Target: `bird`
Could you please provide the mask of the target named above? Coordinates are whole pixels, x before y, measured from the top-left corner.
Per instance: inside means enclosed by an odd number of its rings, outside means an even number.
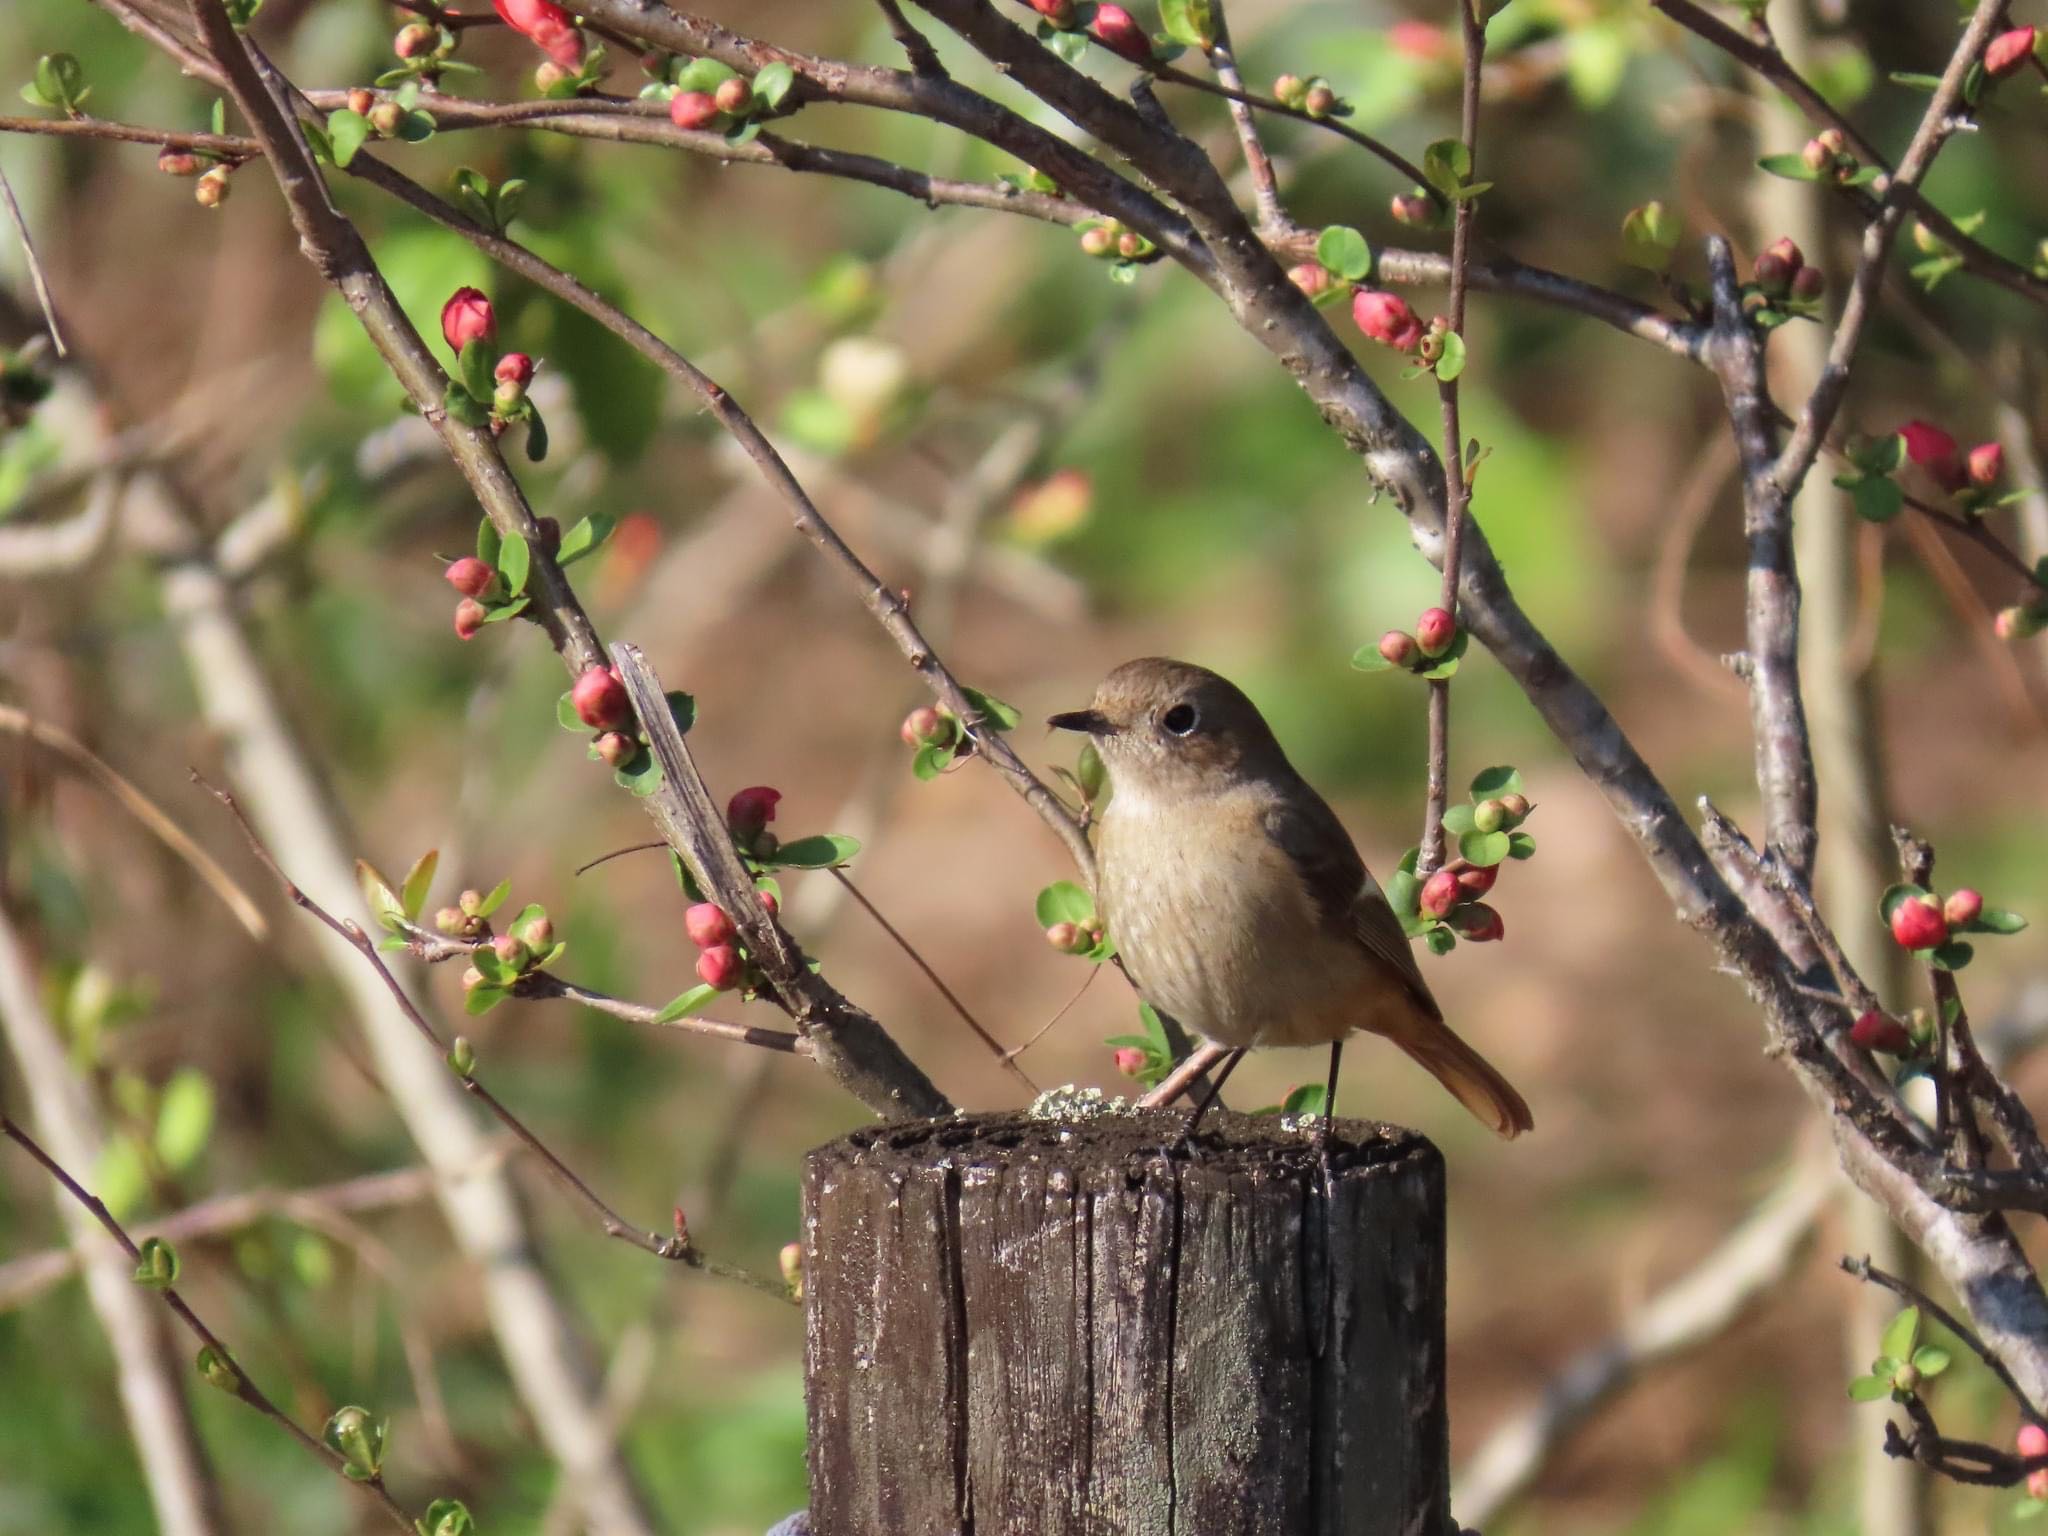
[[[1119,665],[1101,682],[1087,708],[1051,715],[1048,726],[1089,736],[1106,769],[1112,792],[1096,828],[1096,903],[1107,932],[1142,998],[1183,1025],[1232,1051],[1190,1123],[1190,1133],[1246,1050],[1329,1044],[1325,1130],[1333,1112],[1343,1043],[1356,1030],[1383,1036],[1411,1056],[1479,1120],[1505,1139],[1534,1128],[1527,1102],[1495,1068],[1451,1030],[1420,971],[1401,923],[1330,805],[1297,773],[1256,705],[1235,684],[1204,666],[1147,656]]]

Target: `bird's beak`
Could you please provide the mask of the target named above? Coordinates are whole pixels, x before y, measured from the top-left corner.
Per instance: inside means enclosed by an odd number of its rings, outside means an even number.
[[[1080,732],[1096,736],[1114,735],[1114,728],[1109,720],[1098,711],[1090,709],[1054,714],[1047,719],[1047,726],[1056,729]]]

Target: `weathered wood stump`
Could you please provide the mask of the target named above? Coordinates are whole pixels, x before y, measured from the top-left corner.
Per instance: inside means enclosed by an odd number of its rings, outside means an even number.
[[[1270,1118],[1213,1114],[1192,1151],[1179,1144],[1184,1111],[1149,1111],[1060,1121],[997,1116],[875,1127],[810,1153],[804,1179],[810,1493],[813,1536],[1072,1536],[1444,1536],[1449,1524],[1444,1376],[1444,1193],[1441,1155],[1416,1132],[1340,1120],[1326,1151]]]

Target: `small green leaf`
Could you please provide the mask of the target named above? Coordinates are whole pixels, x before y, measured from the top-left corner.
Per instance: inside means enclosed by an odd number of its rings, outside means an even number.
[[[1622,226],[1623,258],[1628,264],[1653,272],[1661,273],[1668,270],[1674,252],[1682,233],[1682,220],[1658,200],[1633,208],[1625,217]]]
[[[175,1249],[161,1238],[151,1237],[143,1240],[139,1246],[141,1256],[132,1276],[136,1282],[148,1288],[162,1290],[175,1285],[180,1271],[180,1261]]]
[[[1459,839],[1460,855],[1469,862],[1480,867],[1490,867],[1500,863],[1509,857],[1512,846],[1510,834],[1500,831],[1486,833],[1474,831],[1461,835]]]
[[[190,1066],[178,1069],[165,1085],[158,1108],[153,1142],[158,1156],[172,1172],[182,1171],[196,1161],[209,1140],[215,1117],[214,1088],[204,1073]]]
[[[772,856],[760,862],[775,867],[802,868],[823,868],[843,866],[857,854],[861,846],[857,839],[841,834],[816,834],[781,844]]]
[[[663,695],[678,735],[687,735],[695,723],[696,715],[696,704],[693,696],[681,690],[669,690]]]
[[[1475,805],[1468,803],[1455,803],[1447,806],[1441,822],[1442,827],[1453,836],[1460,836],[1475,830]]]
[[[515,597],[523,593],[530,573],[530,549],[523,536],[516,533],[503,540],[497,570],[508,594]]]
[[[475,915],[486,918],[491,915],[499,908],[510,893],[511,881],[508,877],[496,885],[484,898]]]
[[[955,758],[955,748],[951,743],[921,746],[912,758],[912,771],[920,781],[928,781],[940,775]]]
[[[1936,75],[1913,72],[1891,72],[1888,77],[1892,83],[1916,90],[1931,93],[1939,89],[1942,77]]]
[[[437,121],[432,114],[424,110],[413,109],[406,112],[399,122],[396,137],[404,142],[414,144],[423,142],[432,137],[438,126]]]
[[[679,93],[700,92],[713,95],[722,82],[736,77],[736,71],[714,59],[702,57],[692,60],[678,71],[674,83]]]
[[[524,448],[529,462],[540,463],[546,459],[550,444],[544,418],[539,410],[529,400],[524,403],[523,417],[525,424]]]
[[[1076,778],[1083,794],[1091,804],[1098,799],[1107,781],[1106,768],[1099,753],[1091,741],[1083,744],[1077,757]]]
[[[1892,1369],[1896,1369],[1896,1362],[1905,1360],[1912,1354],[1922,1315],[1917,1306],[1909,1306],[1896,1315],[1881,1336],[1879,1347],[1882,1354],[1894,1362]]]
[[[1450,197],[1463,187],[1472,167],[1470,153],[1460,139],[1445,138],[1432,143],[1425,149],[1422,168],[1426,179],[1440,191]]]
[[[240,1391],[241,1380],[238,1369],[227,1355],[211,1345],[205,1345],[199,1350],[196,1360],[197,1369],[208,1384],[230,1394],[236,1394]]]
[[[1088,51],[1089,41],[1085,33],[1079,31],[1053,30],[1047,40],[1047,45],[1057,56],[1070,65],[1078,64]]]
[[[1309,1083],[1296,1086],[1287,1094],[1280,1107],[1281,1113],[1288,1115],[1319,1116],[1324,1114],[1325,1084]]]
[[[1021,720],[1020,712],[1002,700],[974,688],[962,685],[961,692],[967,700],[986,720],[996,731],[1006,731],[1016,728]]]
[[[1903,489],[1887,476],[1871,475],[1854,481],[1848,487],[1854,509],[1859,517],[1873,523],[1887,523],[1898,516],[1904,505]]]
[[[1323,267],[1335,275],[1353,282],[1364,281],[1372,270],[1372,253],[1368,243],[1359,231],[1348,226],[1332,225],[1323,230],[1316,244],[1316,258]]]
[[[479,429],[489,425],[490,413],[488,404],[478,399],[459,383],[451,380],[444,391],[442,406],[446,416],[464,426]]]
[[[1969,965],[1974,957],[1974,947],[1965,941],[1951,940],[1933,950],[1929,957],[1930,964],[1938,969],[1951,972],[1960,971]]]
[[[367,1482],[380,1476],[388,1430],[388,1422],[374,1417],[361,1407],[348,1406],[337,1410],[327,1421],[323,1429],[322,1441],[341,1459],[344,1475],[353,1480]]]
[[[1534,856],[1537,849],[1536,841],[1530,834],[1520,831],[1509,833],[1509,858],[1516,860],[1525,860]]]
[[[754,98],[764,110],[772,111],[778,108],[794,84],[795,76],[792,67],[785,62],[775,61],[764,66],[753,76],[752,89]]]
[[[1978,916],[1965,926],[1967,931],[2008,935],[2020,932],[2028,928],[2027,920],[2019,914],[2005,909],[1987,906],[1981,910]]]
[[[430,849],[418,859],[405,876],[401,888],[401,907],[404,917],[410,921],[416,921],[422,912],[438,863],[438,851]]]
[[[656,1024],[664,1024],[695,1015],[718,996],[718,990],[706,984],[699,984],[680,994],[669,1002],[652,1021]]]
[[[1803,182],[1813,182],[1820,179],[1820,173],[1808,167],[1799,153],[1780,153],[1763,157],[1756,162],[1758,168],[1772,175]]]
[[[1063,880],[1046,886],[1037,895],[1034,909],[1040,928],[1048,928],[1060,922],[1083,924],[1095,918],[1095,903],[1089,892],[1077,883]]]
[[[462,384],[471,396],[479,402],[488,402],[492,397],[495,387],[494,371],[497,361],[497,353],[493,342],[477,339],[466,343],[459,355],[459,371]]]
[[[1469,792],[1475,803],[1492,798],[1499,798],[1512,794],[1524,793],[1524,784],[1518,770],[1511,766],[1501,765],[1484,769],[1470,781]]]
[[[1948,1351],[1938,1346],[1927,1345],[1916,1348],[1911,1357],[1911,1363],[1925,1379],[1937,1376],[1949,1368],[1952,1357]]]
[[[492,201],[494,220],[501,234],[514,222],[522,205],[528,182],[520,178],[510,178],[498,189]]]
[[[1890,1376],[1872,1374],[1855,1378],[1847,1386],[1848,1395],[1853,1401],[1864,1402],[1879,1401],[1890,1396],[1892,1389]]]
[[[1214,24],[1209,0],[1160,0],[1160,19],[1167,36],[1186,47],[1207,51],[1214,45]]]
[[[1397,869],[1384,884],[1383,895],[1397,916],[1412,917],[1419,911],[1420,882],[1413,871]]]
[[[476,1536],[476,1528],[472,1517],[464,1504],[459,1500],[445,1498],[434,1500],[428,1507],[424,1516],[414,1523],[419,1536]]]
[[[1447,331],[1442,338],[1442,353],[1434,368],[1436,375],[1441,382],[1452,382],[1463,372],[1467,359],[1467,350],[1461,336],[1455,331]]]
[[[218,137],[226,133],[226,102],[224,98],[218,98],[212,103],[209,119],[211,132]]]
[[[477,557],[487,565],[496,568],[501,545],[500,537],[495,527],[487,517],[479,521],[476,545]]]
[[[344,108],[330,114],[327,120],[326,130],[332,162],[339,168],[346,168],[370,135],[370,126],[367,119],[354,111]]]
[[[1903,902],[1910,899],[1927,899],[1931,895],[1925,888],[1917,885],[1901,883],[1890,886],[1882,894],[1880,901],[1880,914],[1888,925],[1896,908]]]
[[[556,558],[558,565],[565,568],[595,552],[610,537],[616,526],[616,520],[607,514],[595,513],[580,520],[564,535]]]
[[[481,985],[469,990],[465,997],[465,1013],[471,1016],[477,1016],[487,1013],[504,1001],[509,994],[504,987],[493,985]]]
[[[1362,647],[1352,655],[1351,664],[1353,668],[1362,672],[1374,673],[1390,670],[1392,665],[1379,651],[1376,642]]]
[[[1423,936],[1426,947],[1434,954],[1440,956],[1447,954],[1456,947],[1456,936],[1445,924],[1437,923],[1425,931]]]
[[[615,784],[630,791],[636,797],[644,798],[658,791],[662,781],[661,770],[658,762],[643,744],[628,761],[614,770],[613,777]]]
[[[369,914],[378,925],[389,932],[405,914],[403,904],[386,879],[367,861],[358,858],[355,866],[359,889]]]

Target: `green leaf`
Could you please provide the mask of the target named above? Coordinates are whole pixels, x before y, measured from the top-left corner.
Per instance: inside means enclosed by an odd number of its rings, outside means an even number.
[[[459,369],[461,382],[470,395],[480,402],[490,402],[495,388],[494,372],[497,361],[496,347],[492,342],[479,339],[468,342],[459,353]]]
[[[491,609],[487,614],[484,623],[501,622],[515,617],[530,605],[530,597],[522,596],[508,603],[503,603]]]
[[[692,60],[678,71],[674,83],[679,93],[696,92],[715,94],[718,86],[726,80],[736,77],[737,72],[715,59],[701,57]]]
[[[1524,784],[1518,770],[1511,766],[1501,765],[1484,769],[1470,781],[1469,792],[1475,803],[1492,798],[1500,798],[1510,794],[1524,793]]]
[[[1682,234],[1682,220],[1660,201],[1653,201],[1633,209],[1625,216],[1622,226],[1623,257],[1628,264],[1661,274],[1669,268],[1673,253]]]
[[[1280,1107],[1281,1113],[1288,1115],[1319,1116],[1323,1114],[1326,1085],[1319,1083],[1308,1083],[1297,1086],[1287,1094]]]
[[[961,692],[969,703],[998,731],[1007,731],[1015,728],[1021,722],[1021,714],[1011,705],[977,689],[962,685]]]
[[[1318,262],[1331,273],[1353,282],[1363,281],[1371,274],[1372,254],[1368,243],[1359,231],[1348,226],[1333,225],[1324,229],[1318,239],[1315,251]]]
[[[824,868],[844,865],[858,853],[861,845],[857,839],[843,834],[815,834],[780,845],[772,856],[760,861],[773,867],[806,868]]]
[[[469,990],[465,997],[465,1013],[471,1016],[478,1016],[487,1013],[504,1001],[509,994],[504,988],[493,985],[482,985]]]
[[[1434,954],[1440,956],[1447,954],[1456,947],[1456,936],[1445,924],[1438,923],[1424,931],[1424,940],[1426,947]]]
[[[48,105],[67,108],[78,106],[88,93],[84,83],[84,71],[78,59],[67,51],[39,57],[34,73],[35,83]]]
[[[607,514],[597,513],[585,517],[572,526],[564,536],[557,557],[557,564],[564,568],[593,553],[604,544],[616,527],[616,520]]]
[[[1167,36],[1186,47],[1207,51],[1214,44],[1214,24],[1209,0],[1160,0],[1160,19]]]
[[[497,191],[493,199],[493,215],[497,228],[502,232],[507,229],[516,218],[521,207],[528,183],[522,178],[509,178]]]
[[[1055,30],[1047,40],[1047,45],[1057,56],[1070,65],[1078,64],[1088,51],[1089,41],[1085,33],[1078,31]]]
[[[479,521],[476,545],[477,557],[490,567],[496,568],[501,545],[501,539],[495,527],[487,517]]]
[[[1437,378],[1446,383],[1454,381],[1463,372],[1467,359],[1467,350],[1461,336],[1455,331],[1447,331],[1442,338],[1443,350],[1434,368]]]
[[[471,1514],[460,1500],[444,1498],[434,1500],[428,1507],[424,1516],[414,1523],[419,1536],[475,1536],[476,1528]]]
[[[1929,957],[1930,963],[1937,969],[1952,972],[1960,971],[1969,965],[1974,957],[1974,947],[1969,943],[1958,940],[1951,940],[1933,950]]]
[[[2009,935],[2023,931],[2029,925],[2023,916],[2009,910],[1987,906],[1981,910],[1977,918],[1966,925],[1966,931]]]
[[[169,1288],[176,1283],[180,1270],[180,1262],[175,1249],[161,1238],[149,1237],[139,1245],[141,1257],[133,1273],[134,1280],[145,1287],[160,1290]]]
[[[346,168],[370,135],[370,126],[367,119],[354,111],[344,108],[330,114],[327,120],[326,129],[332,161],[339,168]]]
[[[1520,831],[1509,833],[1509,858],[1517,860],[1525,860],[1534,856],[1537,849],[1536,841],[1530,834]]]
[[[1137,1007],[1147,1042],[1153,1046],[1163,1058],[1170,1056],[1170,1046],[1161,1016],[1152,1005],[1141,1001]]]
[[[1937,1376],[1949,1368],[1952,1357],[1947,1350],[1937,1346],[1928,1345],[1917,1348],[1911,1356],[1911,1363],[1925,1379]]]
[[[1390,670],[1393,665],[1377,650],[1377,642],[1360,647],[1352,656],[1351,663],[1353,668],[1362,672],[1372,673]]]
[[[406,112],[399,122],[396,137],[404,142],[414,144],[423,142],[432,137],[438,126],[437,121],[430,112],[418,109],[413,109]]]
[[[1095,918],[1095,904],[1090,893],[1077,883],[1063,880],[1046,886],[1037,895],[1034,909],[1040,928],[1048,928],[1060,922],[1084,923]]]
[[[644,798],[658,791],[662,780],[659,763],[643,744],[627,762],[614,770],[613,777],[615,784],[630,791],[636,797]]]
[[[581,734],[590,734],[591,728],[580,717],[576,711],[572,691],[565,691],[558,697],[556,709],[557,722],[562,728]]]
[[[1892,1389],[1890,1376],[1872,1374],[1853,1379],[1847,1386],[1848,1395],[1853,1401],[1864,1402],[1879,1401],[1890,1396]]]
[[[470,955],[471,963],[487,982],[497,986],[508,986],[518,978],[521,973],[520,969],[500,958],[492,947],[487,945],[472,950]]]
[[[1511,835],[1501,831],[1483,833],[1475,830],[1461,835],[1459,839],[1460,855],[1469,862],[1480,867],[1490,867],[1499,864],[1509,857],[1512,846]]]
[[[418,859],[405,876],[401,888],[401,907],[406,920],[416,921],[422,912],[438,863],[438,851],[430,849]]]
[[[540,463],[546,459],[550,447],[548,434],[544,419],[539,410],[529,400],[524,403],[525,438],[524,447],[529,462]]]
[[[1912,1354],[1922,1315],[1917,1306],[1909,1306],[1894,1317],[1882,1335],[1879,1344],[1880,1352],[1895,1362],[1905,1360]]]
[[[495,912],[509,895],[512,881],[507,877],[496,885],[484,898],[478,910],[477,916],[488,917]]]
[[[1422,167],[1426,180],[1449,197],[1462,188],[1471,171],[1471,155],[1460,139],[1447,138],[1433,142],[1425,149]]]
[[[1915,90],[1931,93],[1939,89],[1942,77],[1936,75],[1912,72],[1891,72],[1888,77],[1891,82]]]
[[[239,1371],[225,1353],[211,1345],[205,1345],[199,1351],[196,1358],[196,1366],[203,1379],[219,1390],[232,1394],[238,1394],[241,1383]]]
[[[1460,836],[1475,830],[1475,805],[1468,803],[1455,803],[1447,806],[1441,821],[1443,828],[1453,836]]]
[[[1405,918],[1414,916],[1419,910],[1420,881],[1412,870],[1397,870],[1385,882],[1383,893],[1389,905],[1397,915]]]
[[[404,916],[403,904],[386,879],[367,861],[358,858],[355,865],[359,889],[369,914],[378,926],[388,931],[394,929],[398,920]]]
[[[490,412],[488,405],[474,396],[459,383],[452,380],[444,391],[442,406],[446,416],[464,426],[481,429],[489,424]]]
[[[175,1173],[191,1166],[206,1148],[215,1120],[215,1094],[210,1080],[198,1068],[186,1067],[178,1069],[165,1085],[158,1108],[153,1141],[159,1159]]]
[[[530,573],[530,549],[523,536],[515,533],[503,540],[497,569],[508,594],[515,597],[523,593]]]
[[[1908,899],[1925,899],[1931,895],[1923,886],[1902,883],[1890,886],[1882,894],[1880,901],[1880,914],[1888,925],[1897,906]]]
[[[1848,485],[1854,509],[1858,516],[1869,522],[1883,524],[1896,518],[1904,507],[1904,492],[1897,482],[1885,476],[1873,475],[1856,480]]]
[[[912,758],[912,772],[921,781],[928,781],[940,775],[955,758],[955,747],[951,744],[936,744],[920,747]]]
[[[719,995],[717,989],[705,984],[699,984],[680,994],[669,1002],[654,1019],[655,1024],[664,1024],[695,1015]]]
[[[695,723],[696,715],[696,704],[693,696],[681,690],[668,690],[664,695],[672,721],[679,735],[687,735]]]
[[[753,76],[752,89],[754,98],[764,110],[772,111],[779,107],[794,84],[795,76],[792,67],[785,62],[775,61],[764,66]]]
[[[1780,153],[1763,157],[1756,162],[1758,168],[1770,174],[1787,179],[1808,182],[1818,181],[1821,174],[1806,165],[1799,153]]]
[[[212,103],[209,119],[211,132],[218,137],[226,134],[226,103],[224,98],[218,98]]]
[[[353,1480],[367,1482],[380,1476],[388,1430],[388,1422],[374,1417],[362,1408],[347,1405],[330,1416],[323,1429],[322,1440],[341,1460],[343,1474]]]
[[[1099,753],[1091,741],[1083,744],[1077,757],[1076,778],[1083,794],[1091,804],[1099,797],[1107,781],[1107,771]]]

